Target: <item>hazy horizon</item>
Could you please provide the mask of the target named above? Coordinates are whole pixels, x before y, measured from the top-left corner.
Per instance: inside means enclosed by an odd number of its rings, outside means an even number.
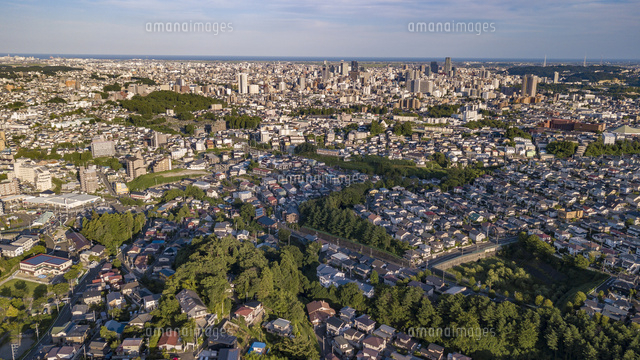
[[[433,61],[444,62],[445,56],[405,57],[373,57],[351,56],[331,56],[327,57],[319,56],[288,56],[232,55],[175,55],[153,54],[67,54],[41,53],[13,53],[0,51],[0,56],[13,56],[34,57],[40,59],[48,59],[49,57],[71,59],[126,60],[140,59],[145,60],[177,61],[181,60],[188,61],[286,61],[319,62],[326,60],[331,62],[356,60],[362,62],[426,62]],[[543,63],[545,58],[477,58],[463,57],[461,58],[452,58],[452,62],[476,62],[483,63],[492,62],[497,63],[506,62]],[[605,64],[639,63],[640,59],[592,59],[586,58],[587,66]],[[546,58],[547,66],[567,64],[582,64],[584,59],[573,58],[567,59],[556,59]]]
[[[354,58],[358,57],[429,58],[449,56],[453,58],[504,59],[563,59],[582,60],[586,54],[593,64],[602,59],[640,60],[640,47],[632,46],[640,36],[640,6],[634,1],[591,1],[575,0],[559,3],[545,0],[541,2],[491,0],[480,4],[466,0],[424,2],[379,0],[343,3],[335,0],[320,3],[308,1],[292,2],[282,0],[266,3],[250,0],[232,2],[191,0],[179,3],[162,0],[147,0],[132,2],[121,0],[65,0],[54,2],[27,0],[23,1],[2,1],[3,12],[0,16],[0,41],[3,53],[38,54],[90,54],[147,56],[196,56],[333,57]],[[193,24],[209,24],[207,31]],[[167,31],[168,24],[179,29]]]

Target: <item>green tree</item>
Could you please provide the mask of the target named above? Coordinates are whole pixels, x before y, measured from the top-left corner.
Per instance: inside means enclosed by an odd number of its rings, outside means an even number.
[[[372,136],[375,136],[384,133],[385,129],[381,124],[379,121],[372,120],[370,127],[370,132]]]
[[[377,271],[376,270],[372,270],[372,271],[369,278],[370,279],[370,283],[373,287],[374,286],[378,285],[379,281],[379,275]]]
[[[356,283],[350,282],[339,287],[338,292],[338,301],[344,306],[349,306],[359,311],[363,311],[366,307],[365,298],[361,291]]]
[[[43,284],[40,284],[34,288],[33,293],[33,298],[36,299],[44,298],[48,293],[48,291],[47,286]]]
[[[585,294],[583,292],[579,291],[574,295],[573,302],[576,306],[582,306],[582,305],[587,298]]]
[[[287,229],[286,229],[283,228],[278,230],[278,237],[280,242],[287,243],[290,239],[291,233],[292,232]]]
[[[102,326],[100,329],[100,337],[104,338],[107,343],[111,343],[117,339],[118,337],[117,333],[113,331],[108,330],[107,326]]]

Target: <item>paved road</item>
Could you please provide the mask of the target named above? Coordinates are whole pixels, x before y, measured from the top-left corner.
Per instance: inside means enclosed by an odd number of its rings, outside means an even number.
[[[458,249],[452,252],[444,254],[438,256],[433,259],[429,260],[427,267],[431,268],[434,266],[444,262],[449,261],[460,256],[467,255],[474,252],[479,251],[485,250],[487,248],[497,245],[496,243],[492,242],[481,243],[477,248],[473,245]],[[500,240],[499,244],[500,246],[510,244],[516,242],[519,237],[516,236],[505,238]]]
[[[92,279],[94,279],[98,272],[102,268],[103,260],[99,265],[89,270],[80,283],[74,287],[72,296],[68,304],[63,307],[53,325],[54,326],[61,326],[71,320],[71,308],[80,297],[79,293],[83,293],[86,288],[87,283]],[[23,357],[24,360],[31,360],[36,359],[43,346],[52,342],[50,331],[49,328],[46,333],[42,336],[40,340],[32,350]]]
[[[117,195],[109,182],[106,176],[102,171],[98,171],[100,177],[106,188],[112,196],[117,196]]]
[[[593,291],[595,291],[595,294],[597,294],[601,291],[604,291],[606,294],[606,290],[610,288],[613,283],[617,280],[615,277],[611,277],[605,281]]]
[[[1,281],[0,282],[0,287],[6,283],[7,282],[13,280],[16,276],[18,274],[19,270],[16,270],[12,275],[5,279]]]
[[[326,334],[326,324],[322,324],[314,328],[314,332],[316,336],[318,344],[319,344],[321,352],[321,357],[323,358],[328,355],[332,353],[331,337]],[[322,343],[324,339],[324,344]]]

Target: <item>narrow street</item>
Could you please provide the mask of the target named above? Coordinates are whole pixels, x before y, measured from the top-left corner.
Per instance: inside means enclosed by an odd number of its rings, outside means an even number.
[[[22,357],[23,359],[28,360],[36,359],[38,354],[42,351],[42,344],[52,343],[50,329],[55,326],[60,326],[70,321],[71,319],[71,305],[76,303],[86,288],[87,283],[96,276],[104,263],[104,260],[100,264],[87,272],[79,284],[74,287],[69,303],[62,308],[57,318],[49,329],[47,329],[46,333],[42,335],[40,339],[32,349],[32,350]]]

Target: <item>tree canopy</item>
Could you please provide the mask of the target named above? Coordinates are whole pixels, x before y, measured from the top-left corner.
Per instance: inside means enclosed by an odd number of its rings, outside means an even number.
[[[117,250],[122,244],[130,239],[141,231],[146,221],[145,215],[142,213],[135,215],[130,212],[119,214],[120,213],[111,214],[107,213],[100,215],[94,211],[90,220],[86,218],[83,221],[81,233],[89,240],[94,241],[105,246],[110,254],[116,254]]]

